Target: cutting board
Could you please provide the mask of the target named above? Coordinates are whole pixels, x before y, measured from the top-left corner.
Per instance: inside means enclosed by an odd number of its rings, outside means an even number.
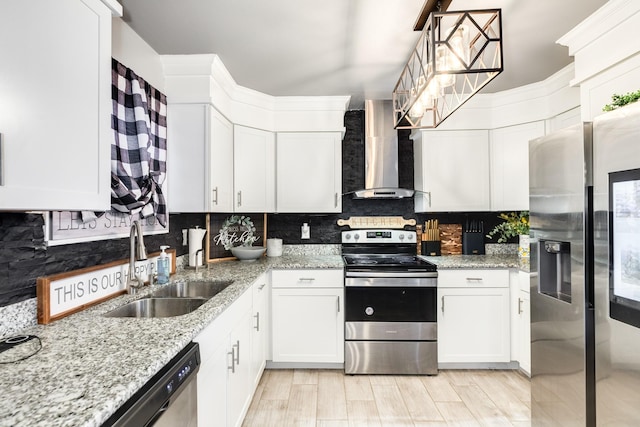
[[[462,224],[439,224],[441,244],[441,255],[458,255],[462,254]]]
[[[347,220],[343,219],[338,219],[336,223],[340,226],[348,226],[353,229],[379,228],[402,229],[405,225],[416,226],[416,219],[405,219],[400,216],[363,216],[361,217],[351,217]]]

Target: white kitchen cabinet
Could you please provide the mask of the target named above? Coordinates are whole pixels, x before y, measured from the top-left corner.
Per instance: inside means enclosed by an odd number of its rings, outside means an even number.
[[[197,378],[198,384],[198,425],[210,427],[215,426],[240,426],[248,409],[254,389],[251,372],[252,291],[248,290],[194,339],[200,346],[202,364]]]
[[[529,209],[529,141],[545,134],[545,121],[539,121],[496,129],[490,131],[491,211],[520,211]]]
[[[528,272],[519,271],[519,291],[517,311],[518,317],[519,339],[518,358],[520,369],[529,376],[531,372],[531,344],[530,321],[531,316],[530,307],[530,276]]]
[[[466,130],[464,131],[418,131],[413,135],[415,168],[414,181],[416,191],[415,200],[415,212],[474,211],[490,211],[489,150],[488,130]]]
[[[344,302],[343,271],[337,269],[329,270],[272,270],[272,342],[273,362],[344,363]]]
[[[268,356],[268,346],[270,338],[270,313],[269,309],[270,303],[270,297],[269,275],[265,272],[255,281],[252,287],[252,302],[253,300],[251,339],[251,364],[250,373],[252,386],[257,387],[265,367]]]
[[[0,210],[93,210],[102,211],[110,209],[111,113],[111,12],[100,0],[62,0],[53,2],[46,0],[4,0],[0,6],[0,83]]]
[[[257,129],[235,125],[234,130],[234,211],[246,213],[253,212],[275,212],[275,133]]]
[[[341,136],[339,132],[291,132],[291,133],[277,133],[276,150],[276,163],[277,167],[276,182],[276,206],[277,212],[299,212],[330,213],[341,212],[342,161],[341,150]]]
[[[509,276],[508,270],[446,270],[439,270],[438,287],[438,363],[465,363],[469,364],[510,362],[510,321]]]
[[[169,192],[172,196],[169,200],[169,212],[233,212],[233,125],[212,106],[208,104],[168,104],[168,127],[168,184]]]

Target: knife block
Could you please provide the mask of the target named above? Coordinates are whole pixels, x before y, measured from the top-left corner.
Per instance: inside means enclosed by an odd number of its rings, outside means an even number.
[[[484,233],[480,232],[463,232],[463,247],[462,253],[466,255],[485,255]]]
[[[422,242],[421,254],[427,256],[440,256],[441,254],[441,243],[438,239],[437,241],[422,241],[421,244]]]

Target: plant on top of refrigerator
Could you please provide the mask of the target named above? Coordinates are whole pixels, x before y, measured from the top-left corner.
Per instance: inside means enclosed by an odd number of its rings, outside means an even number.
[[[505,243],[512,237],[529,234],[529,211],[522,211],[518,213],[512,212],[508,214],[502,213],[498,216],[505,221],[497,225],[486,235],[490,239],[497,235],[498,239],[498,243]]]

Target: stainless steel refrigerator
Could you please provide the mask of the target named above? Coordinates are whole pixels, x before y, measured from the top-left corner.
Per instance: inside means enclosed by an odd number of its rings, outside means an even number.
[[[530,195],[531,255],[530,259],[532,426],[640,426],[640,102],[599,116],[592,122],[567,128],[530,142]]]

